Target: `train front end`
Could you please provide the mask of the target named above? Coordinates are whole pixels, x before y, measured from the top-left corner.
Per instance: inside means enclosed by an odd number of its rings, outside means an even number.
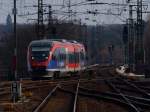
[[[28,48],[28,54],[27,59],[28,57],[27,61],[28,59],[28,70],[32,75],[36,76],[40,77],[39,76],[43,75],[43,76],[48,74],[47,71],[47,69],[51,56],[52,42],[48,41],[34,41],[32,42],[31,42]]]

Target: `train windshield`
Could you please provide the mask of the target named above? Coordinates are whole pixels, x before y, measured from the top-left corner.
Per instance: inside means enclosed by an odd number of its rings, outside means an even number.
[[[51,44],[46,42],[38,42],[40,43],[35,43],[31,45],[31,50],[34,51],[49,51],[51,47]]]
[[[38,43],[33,43],[31,46],[31,51],[32,51],[31,55],[33,59],[39,61],[43,61],[48,58],[51,47],[52,47],[50,43],[44,42],[40,43],[42,42]]]

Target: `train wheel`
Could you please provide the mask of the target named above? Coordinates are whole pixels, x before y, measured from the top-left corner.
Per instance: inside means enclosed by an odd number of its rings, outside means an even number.
[[[60,73],[61,72],[58,71],[54,72],[54,77],[53,75],[54,79],[55,79],[59,78],[60,74]]]

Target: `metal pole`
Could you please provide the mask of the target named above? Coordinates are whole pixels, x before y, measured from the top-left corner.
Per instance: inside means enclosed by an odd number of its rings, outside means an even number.
[[[18,42],[17,33],[16,26],[17,28],[17,24],[16,20],[17,22],[16,18],[17,12],[16,4],[16,0],[14,0],[14,6],[13,10],[14,18],[14,31],[15,45],[15,50],[14,51],[15,55],[14,53],[15,57],[15,63],[14,61],[15,65],[15,75],[13,83],[12,81],[11,89],[12,95],[12,99],[14,103],[19,99],[20,96],[21,98],[21,83],[16,81],[19,79],[18,78],[18,58],[17,60],[18,56]]]
[[[129,42],[128,40],[129,44],[128,42],[129,48],[129,67],[133,69],[131,70],[134,70],[134,62],[135,64],[134,60],[135,56],[134,55],[134,48],[135,50],[134,43],[134,39],[135,41],[134,36],[133,28],[134,30],[133,25],[133,5],[129,5],[129,32],[128,30],[129,34],[128,38],[129,36]]]
[[[14,103],[15,103],[18,97],[17,92],[18,91],[17,88],[17,40],[16,27],[16,15],[17,11],[16,6],[16,0],[14,0],[14,6],[13,10],[14,20],[14,36],[15,42],[14,55],[14,67],[15,65],[14,73],[15,71],[14,76],[15,74],[14,78],[14,82],[12,82],[12,99]]]
[[[13,11],[14,17],[14,33],[15,43],[15,47],[14,51],[15,55],[14,53],[16,60],[15,59],[16,63],[15,67],[16,65],[15,70],[16,68],[15,73],[15,80],[17,80],[17,69],[18,71],[17,66],[17,36],[16,32],[17,34],[16,29],[16,15],[17,11],[16,4],[16,0],[14,0],[14,7]]]
[[[69,17],[69,21],[72,21],[72,17],[71,12],[72,12],[71,7],[71,0],[69,0],[68,3],[68,7]]]
[[[38,38],[40,39],[44,36],[44,32],[45,28],[44,30],[43,16],[43,0],[38,0],[38,33],[37,31],[38,35]]]
[[[136,63],[137,64],[143,64],[144,59],[143,44],[143,35],[142,37],[143,33],[143,29],[142,14],[142,0],[137,0],[137,41],[136,45],[137,43],[137,48],[136,53],[137,51],[136,55],[137,53],[136,58],[137,56]]]
[[[48,31],[47,33],[49,37],[50,39],[52,35],[52,27],[53,23],[52,16],[52,9],[51,5],[49,5],[49,9],[48,20]]]

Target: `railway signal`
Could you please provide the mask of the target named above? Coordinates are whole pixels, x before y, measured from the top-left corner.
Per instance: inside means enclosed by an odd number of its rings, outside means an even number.
[[[11,96],[12,94],[11,98],[12,96],[12,100],[15,104],[16,101],[18,101],[22,94],[21,90],[22,92],[22,90],[20,82],[14,81],[13,83],[12,81],[11,90]]]

